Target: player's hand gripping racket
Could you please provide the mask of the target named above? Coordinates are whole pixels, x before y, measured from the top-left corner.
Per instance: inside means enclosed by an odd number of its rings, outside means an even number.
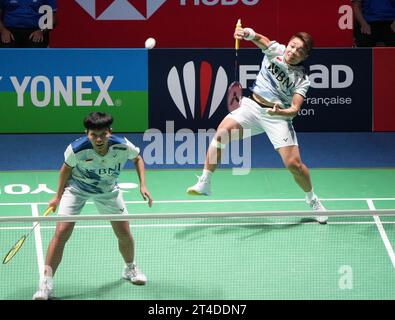
[[[241,100],[242,96],[242,87],[238,80],[239,67],[238,62],[239,39],[235,39],[235,81],[231,83],[229,87],[228,86],[227,100],[227,104],[229,112],[231,112],[238,108],[240,105]],[[236,29],[242,27],[241,23],[241,19],[238,19],[236,26]]]
[[[39,223],[38,221],[32,228],[29,233],[26,234],[21,237],[14,245],[9,251],[3,260],[3,264],[7,264],[16,254],[19,251],[26,240],[36,227]],[[54,211],[54,207],[49,207],[44,213],[43,215],[46,216],[52,211]]]

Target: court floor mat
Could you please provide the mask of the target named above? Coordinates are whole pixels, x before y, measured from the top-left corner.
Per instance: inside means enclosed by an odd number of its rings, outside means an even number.
[[[327,225],[321,225],[311,218],[292,217],[292,211],[310,210],[303,198],[304,194],[296,185],[288,171],[283,169],[252,169],[248,175],[232,175],[232,170],[220,169],[213,176],[212,187],[213,195],[209,197],[188,196],[184,191],[194,183],[199,170],[184,170],[150,170],[146,172],[147,185],[154,199],[154,206],[149,209],[133,182],[138,181],[135,171],[127,170],[121,174],[120,182],[130,216],[139,213],[160,214],[210,212],[240,212],[240,218],[224,218],[131,220],[130,225],[136,244],[136,262],[149,279],[145,286],[135,286],[121,278],[123,263],[115,236],[108,221],[78,222],[73,234],[66,247],[63,260],[54,279],[56,299],[99,299],[168,300],[242,299],[395,299],[395,256],[393,248],[395,241],[395,217],[331,217]],[[320,169],[310,170],[315,190],[328,210],[367,210],[395,208],[395,169]],[[58,171],[10,171],[0,173],[0,216],[28,216],[42,214],[56,189]],[[39,273],[43,266],[46,249],[54,231],[54,223],[42,223],[11,262],[0,266],[0,299],[30,299],[37,288]],[[31,228],[31,223],[2,223],[0,227],[1,253],[3,257],[17,239]],[[243,218],[245,211],[290,211],[290,217]],[[83,211],[83,215],[97,214],[95,206],[89,201]]]

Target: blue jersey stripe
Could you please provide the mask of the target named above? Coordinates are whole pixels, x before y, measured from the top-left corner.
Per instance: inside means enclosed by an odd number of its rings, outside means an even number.
[[[74,153],[75,154],[81,151],[88,149],[93,149],[93,147],[91,143],[87,137],[83,137],[71,143],[72,148]]]
[[[113,135],[111,135],[109,139],[109,147],[116,144],[122,144],[126,145],[126,140],[123,138]]]

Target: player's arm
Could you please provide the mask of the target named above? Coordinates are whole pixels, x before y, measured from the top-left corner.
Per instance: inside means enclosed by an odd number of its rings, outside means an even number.
[[[145,178],[145,171],[144,162],[141,156],[139,154],[137,157],[133,159],[140,183],[140,192],[142,195],[144,200],[148,200],[148,204],[150,208],[152,205],[153,200],[148,190],[147,190]]]
[[[269,115],[280,115],[294,118],[298,113],[304,101],[304,97],[300,94],[296,93],[293,96],[291,105],[289,108],[285,109],[281,109],[278,105],[274,105],[272,109],[268,110]]]
[[[57,190],[56,194],[53,199],[49,202],[49,207],[54,207],[54,211],[56,211],[56,209],[60,201],[64,191],[66,184],[69,179],[71,175],[72,171],[73,168],[68,165],[64,163],[61,168],[60,171]]]
[[[252,41],[255,45],[263,50],[267,49],[271,41],[271,40],[264,36],[260,34],[255,32],[253,29],[249,28],[236,28],[235,31],[234,35],[235,39],[241,40],[243,39]]]

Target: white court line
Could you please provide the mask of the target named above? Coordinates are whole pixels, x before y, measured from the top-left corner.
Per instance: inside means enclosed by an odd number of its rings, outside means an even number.
[[[40,278],[40,281],[44,275],[44,260],[42,242],[40,226],[39,224],[35,229],[34,231],[36,248],[36,253],[39,272]],[[36,204],[31,204],[32,215],[37,218],[39,215],[38,205]]]
[[[379,216],[375,215],[373,217],[376,225],[383,241],[394,268],[395,268],[395,254],[393,249],[391,243],[388,238]],[[372,199],[367,199],[367,201],[369,209],[373,211],[376,210]]]
[[[254,198],[250,199],[208,199],[186,200],[154,200],[154,204],[165,203],[218,203],[251,202],[303,202],[306,200],[302,198],[289,198],[283,199],[279,198],[273,199],[267,199]],[[370,199],[374,201],[395,201],[395,198],[319,198],[323,201],[367,201],[367,199]],[[12,206],[23,205],[30,205],[34,204],[39,205],[47,205],[49,202],[22,202],[18,203],[0,203],[0,206],[4,206],[8,205]],[[146,201],[123,201],[127,204],[146,204]],[[94,203],[88,200],[87,204],[92,204]]]

